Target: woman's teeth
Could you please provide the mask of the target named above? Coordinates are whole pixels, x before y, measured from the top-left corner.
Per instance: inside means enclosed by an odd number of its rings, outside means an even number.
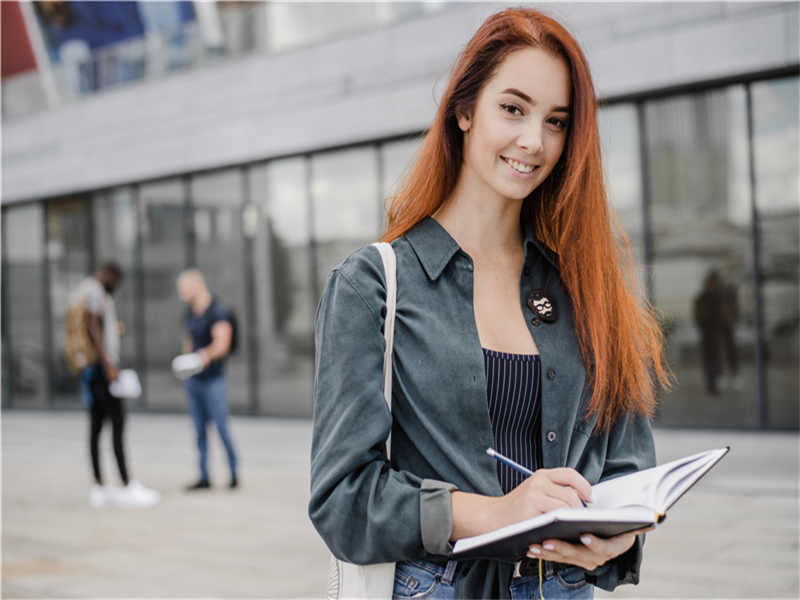
[[[516,170],[521,173],[531,173],[535,169],[535,165],[525,165],[518,162],[512,159],[506,159],[506,162]]]

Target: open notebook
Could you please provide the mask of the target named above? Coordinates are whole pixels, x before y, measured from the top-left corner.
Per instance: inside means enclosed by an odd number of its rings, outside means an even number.
[[[610,537],[654,525],[663,521],[667,510],[723,457],[729,451],[728,447],[704,452],[596,484],[593,488],[593,507],[562,508],[480,535],[458,540],[454,547],[453,558],[488,557],[521,557],[525,555],[529,545],[551,539],[577,541],[582,534],[589,533],[602,537]]]

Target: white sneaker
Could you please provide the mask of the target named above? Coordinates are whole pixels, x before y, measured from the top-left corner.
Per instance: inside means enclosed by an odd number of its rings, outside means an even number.
[[[128,485],[122,488],[116,495],[116,505],[122,508],[146,508],[156,505],[160,500],[160,495],[158,491],[148,488],[144,486],[136,480],[130,480]]]
[[[112,505],[114,503],[113,490],[110,486],[95,484],[92,488],[90,493],[89,502],[90,507],[96,509],[105,508]]]

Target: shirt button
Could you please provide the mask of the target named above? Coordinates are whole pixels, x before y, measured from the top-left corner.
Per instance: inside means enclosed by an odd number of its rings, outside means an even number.
[[[525,266],[523,272],[524,276],[529,276],[531,271],[530,272],[530,268],[527,266]]]
[[[547,432],[547,441],[552,443],[556,441],[557,437],[557,435],[555,431],[551,431]]]
[[[549,368],[547,372],[547,377],[552,380],[555,379],[556,375],[556,373],[555,369],[551,368]]]
[[[541,325],[540,324],[540,322],[539,318],[535,317],[531,319],[531,321],[532,325],[537,326]]]

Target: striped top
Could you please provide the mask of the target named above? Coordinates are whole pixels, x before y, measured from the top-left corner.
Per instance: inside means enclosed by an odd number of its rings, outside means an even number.
[[[497,451],[534,472],[541,466],[541,365],[539,355],[526,355],[512,354],[483,349],[486,370],[488,408]],[[504,493],[510,492],[525,479],[526,475],[498,461],[497,466],[499,480]]]

